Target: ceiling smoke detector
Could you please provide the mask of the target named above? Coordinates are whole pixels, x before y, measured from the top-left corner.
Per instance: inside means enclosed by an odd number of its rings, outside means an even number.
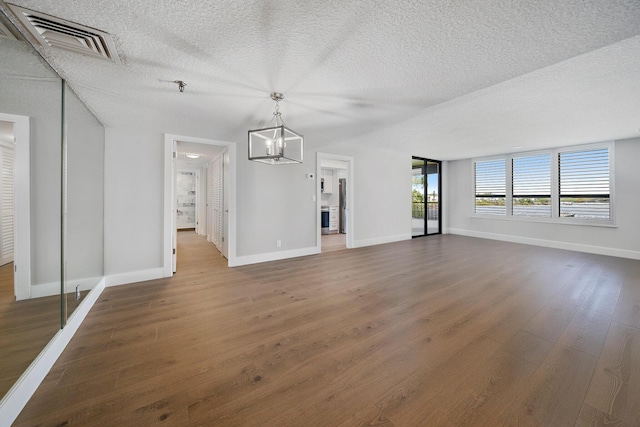
[[[57,48],[104,60],[120,63],[113,40],[108,33],[46,14],[13,5],[8,5],[29,31],[42,46]]]

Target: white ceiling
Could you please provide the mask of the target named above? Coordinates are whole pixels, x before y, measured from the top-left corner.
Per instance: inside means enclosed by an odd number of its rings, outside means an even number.
[[[220,0],[213,2],[140,0],[136,1],[81,1],[13,0],[15,4],[105,31],[114,37],[122,65],[48,48],[44,54],[106,126],[147,128],[163,132],[232,141],[245,141],[247,129],[263,125],[272,117],[273,104],[268,93],[278,90],[286,95],[280,109],[288,126],[304,134],[308,148],[341,142],[410,150],[412,154],[444,160],[513,151],[513,146],[523,146],[522,150],[640,136],[640,0],[505,0],[454,2],[447,0],[408,0],[392,2],[369,0],[327,0],[320,2],[293,0]],[[184,80],[188,85],[184,93],[179,93],[173,80]]]
[[[177,158],[180,167],[197,168],[202,167],[207,164],[226,147],[206,144],[178,141],[177,144]],[[186,157],[186,153],[200,154],[202,156],[197,159],[191,159]]]

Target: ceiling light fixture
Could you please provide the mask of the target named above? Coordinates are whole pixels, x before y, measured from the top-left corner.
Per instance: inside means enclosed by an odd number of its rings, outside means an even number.
[[[273,92],[270,96],[275,102],[275,108],[273,113],[276,126],[259,129],[249,130],[248,135],[248,159],[254,161],[269,164],[282,164],[303,163],[303,136],[286,127],[279,111],[279,102],[284,99],[283,93]]]
[[[185,153],[185,157],[189,158],[190,159],[197,159],[201,157],[201,154],[197,153]]]
[[[184,90],[187,85],[184,81],[178,80],[174,81],[178,86],[179,92],[184,92]]]

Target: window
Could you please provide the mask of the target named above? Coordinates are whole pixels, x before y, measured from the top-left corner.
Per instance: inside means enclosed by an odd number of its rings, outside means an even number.
[[[609,152],[607,148],[586,150],[559,153],[560,189],[560,217],[569,217],[593,220],[609,220],[611,211],[610,201]]]
[[[559,223],[612,223],[614,218],[613,181],[612,161],[614,145],[610,142],[588,146],[564,148],[532,153],[521,153],[474,161],[475,195],[475,214],[501,216],[507,218],[537,218]]]
[[[522,157],[513,157],[512,162],[512,215],[517,216],[530,216],[551,217],[551,154],[546,154]]]
[[[506,163],[505,159],[479,161],[475,163],[475,212],[479,214],[506,215],[506,205],[505,201],[506,193],[506,181],[505,177],[506,169]]]

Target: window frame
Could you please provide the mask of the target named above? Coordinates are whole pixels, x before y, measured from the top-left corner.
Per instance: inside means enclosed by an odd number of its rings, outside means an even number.
[[[504,197],[505,203],[505,213],[495,214],[480,214],[476,213],[476,202],[477,198],[476,187],[476,162],[487,162],[491,161],[504,160],[505,164],[505,176],[509,176],[509,169],[507,161],[504,156],[492,156],[489,157],[474,159],[473,164],[473,214],[491,218],[503,218],[508,215],[508,208],[511,202],[510,196],[510,192],[507,186],[507,181],[505,181],[505,193]]]
[[[553,218],[554,214],[554,210],[557,204],[558,203],[554,203],[554,188],[555,188],[553,176],[554,176],[554,167],[553,169],[554,158],[553,153],[549,150],[544,151],[526,152],[510,154],[508,162],[510,166],[510,177],[509,182],[510,200],[509,211],[511,216],[515,217],[534,218],[544,218],[546,219]],[[513,212],[514,208],[513,201],[514,198],[532,196],[530,195],[514,196],[514,182],[513,178],[514,174],[514,160],[518,159],[543,156],[549,156],[549,184],[550,188],[549,189],[550,206],[551,211],[549,216],[521,215],[515,215]]]
[[[559,224],[604,227],[617,227],[616,222],[615,173],[615,143],[611,141],[598,143],[559,147],[543,150],[517,152],[501,155],[471,158],[471,178],[472,182],[471,189],[472,193],[471,198],[471,217],[476,218],[503,221],[537,222]],[[570,217],[561,217],[559,212],[560,204],[560,191],[559,158],[560,153],[601,149],[608,148],[609,162],[609,187],[610,215],[609,219],[596,220],[592,219],[582,219]],[[550,153],[551,169],[551,217],[542,217],[519,215],[513,215],[513,159]],[[504,159],[506,166],[505,175],[506,195],[505,199],[506,205],[506,215],[483,214],[475,212],[476,162]]]

